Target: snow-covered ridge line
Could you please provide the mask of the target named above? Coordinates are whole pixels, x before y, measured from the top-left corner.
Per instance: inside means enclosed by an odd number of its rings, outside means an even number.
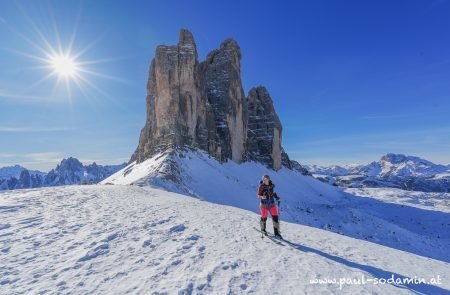
[[[338,166],[321,166],[313,165],[304,167],[319,180],[332,184],[344,187],[390,187],[408,190],[431,192],[450,192],[450,166],[436,164],[418,157],[402,155],[403,154],[388,154],[383,156],[380,160],[366,165]]]

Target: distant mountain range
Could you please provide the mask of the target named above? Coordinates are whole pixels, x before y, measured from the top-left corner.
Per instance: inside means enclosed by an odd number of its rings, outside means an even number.
[[[83,165],[78,159],[71,157],[64,159],[53,169],[47,173],[35,170],[29,170],[19,165],[0,168],[0,190],[6,190],[41,187],[48,186],[53,186],[88,183],[97,183],[125,167],[126,163],[118,165],[98,165],[95,163],[88,165]]]
[[[450,165],[442,165],[436,164],[418,157],[390,153],[385,155],[378,161],[370,163],[366,165],[340,166],[335,165],[331,166],[303,165],[314,177],[320,180],[337,186],[348,187],[390,187],[416,191],[433,192],[450,192]]]
[[[391,153],[382,156],[380,160],[372,162],[366,165],[327,166],[309,165],[302,165],[302,169],[309,171],[302,174],[310,174],[317,179],[335,186],[354,188],[375,187],[390,187],[413,191],[436,192],[450,192],[450,165],[444,165],[436,164],[418,157]],[[84,165],[76,158],[70,157],[63,160],[53,169],[47,173],[36,170],[30,170],[18,165],[0,168],[0,190],[6,190],[89,183],[89,184],[98,183],[125,167],[126,163],[118,165],[99,165],[95,163]]]

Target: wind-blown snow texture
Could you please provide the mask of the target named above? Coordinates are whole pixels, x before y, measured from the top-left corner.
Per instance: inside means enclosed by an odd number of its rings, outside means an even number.
[[[442,285],[411,284],[403,287],[385,284],[342,285],[343,294],[399,294],[417,292],[429,294],[446,294],[450,288],[448,263],[358,239],[307,226],[282,222],[283,235],[292,243],[278,245],[267,239],[262,240],[257,232],[252,229],[258,221],[258,215],[238,208],[215,204],[149,187],[92,185],[88,186],[69,186],[0,192],[0,294],[70,293],[83,294],[162,294],[238,294],[242,293],[265,294],[310,294],[339,292],[339,285],[310,284],[310,279],[325,278],[390,278],[418,277],[428,279],[440,275]],[[241,199],[254,197],[245,195]]]

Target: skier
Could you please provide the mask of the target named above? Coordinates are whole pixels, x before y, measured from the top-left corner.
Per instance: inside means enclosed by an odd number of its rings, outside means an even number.
[[[275,237],[282,238],[280,232],[280,228],[278,216],[277,207],[275,204],[275,199],[279,205],[280,198],[274,191],[275,186],[268,175],[263,175],[262,179],[260,182],[257,193],[258,197],[260,200],[260,210],[261,214],[260,225],[262,232],[267,235],[266,226],[267,217],[269,211],[273,220],[274,233]]]

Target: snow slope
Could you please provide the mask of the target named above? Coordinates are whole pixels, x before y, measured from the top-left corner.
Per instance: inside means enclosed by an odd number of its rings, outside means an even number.
[[[323,183],[309,176],[305,176],[298,172],[284,168],[276,172],[258,163],[247,162],[240,164],[231,161],[221,164],[203,152],[176,150],[160,154],[139,164],[132,163],[101,183],[161,187],[170,191],[193,196],[206,201],[237,207],[258,213],[259,209],[256,197],[257,185],[262,174],[269,174],[276,185],[276,190],[282,199],[282,220],[311,226],[405,251],[432,258],[450,262],[448,251],[450,247],[450,207],[439,207],[440,210],[428,210],[429,208],[410,206],[368,197]],[[441,194],[445,198],[450,201],[450,194]]]
[[[300,172],[283,168],[276,172],[259,163],[253,162],[246,162],[239,164],[232,161],[220,163],[203,151],[187,151],[178,149],[174,151],[171,150],[153,157],[140,164],[134,162],[101,182],[103,184],[130,184],[142,186],[149,185],[156,187],[162,187],[175,192],[186,194],[216,203],[234,206],[258,212],[256,192],[262,175],[269,174],[276,185],[276,190],[286,204],[298,205],[298,201],[311,202],[326,204],[331,204],[332,200],[337,200],[342,193],[335,188],[307,176],[303,176]],[[286,216],[286,218],[293,218],[296,216]]]
[[[369,293],[388,294],[405,294],[418,292],[428,294],[450,294],[450,263],[421,256],[375,243],[338,234],[310,226],[281,222],[282,232],[291,243],[277,244],[267,238],[262,240],[257,232],[252,229],[257,223],[259,216],[247,210],[207,202],[194,198],[149,187],[110,185],[53,187],[0,192],[0,294],[7,294],[67,293],[84,294],[243,294],[313,294],[322,293],[365,294]],[[368,279],[389,279],[393,274],[395,279],[407,278],[441,278],[441,285],[413,284],[400,286],[369,283]],[[338,284],[310,284],[313,279],[360,279],[365,276],[365,285],[343,285],[341,292]],[[245,180],[233,177],[231,181]],[[310,192],[318,188],[311,185]]]
[[[440,211],[450,213],[450,193],[432,193],[408,191],[392,188],[348,188],[344,190],[350,194],[379,200],[386,203],[390,203],[419,208],[427,210]]]

